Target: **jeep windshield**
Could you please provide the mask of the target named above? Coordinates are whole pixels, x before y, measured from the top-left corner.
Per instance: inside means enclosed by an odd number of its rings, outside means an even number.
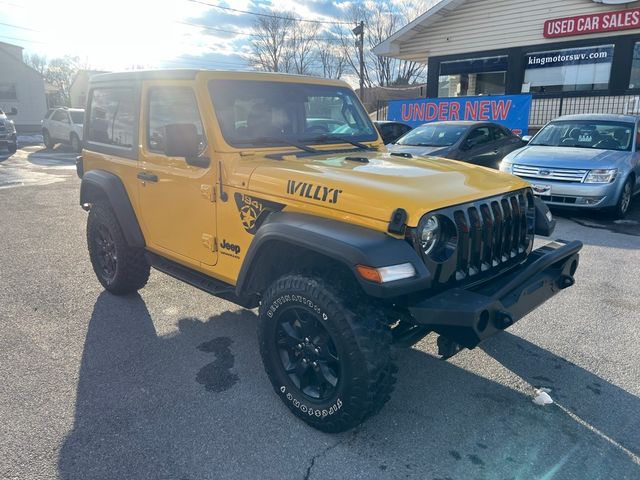
[[[631,151],[634,127],[633,123],[609,121],[597,121],[581,120],[579,121],[554,121],[545,126],[532,140],[529,145],[561,147],[571,147],[627,151]]]
[[[222,133],[227,143],[235,147],[246,148],[276,147],[284,145],[302,145],[351,143],[355,145],[360,142],[378,140],[377,132],[355,95],[350,89],[340,86],[270,81],[228,80],[214,80],[209,83],[210,94]]]

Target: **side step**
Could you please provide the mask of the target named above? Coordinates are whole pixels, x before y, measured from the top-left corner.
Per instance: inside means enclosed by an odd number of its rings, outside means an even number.
[[[215,295],[234,292],[234,287],[225,283],[172,261],[151,252],[145,252],[146,257],[152,266],[158,270],[208,293]]]

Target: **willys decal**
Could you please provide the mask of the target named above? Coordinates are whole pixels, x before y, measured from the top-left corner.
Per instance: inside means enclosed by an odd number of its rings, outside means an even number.
[[[342,192],[342,190],[335,189],[320,185],[316,185],[311,183],[302,182],[298,182],[294,180],[288,180],[287,187],[287,193],[293,195],[297,195],[301,197],[333,204],[338,204],[339,196]]]

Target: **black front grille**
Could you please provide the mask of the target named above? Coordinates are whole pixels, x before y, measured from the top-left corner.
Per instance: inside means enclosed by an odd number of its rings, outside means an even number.
[[[427,267],[438,284],[466,284],[475,282],[491,276],[524,260],[531,250],[534,236],[535,206],[532,193],[529,188],[433,212],[435,215],[447,217],[455,224],[455,248],[449,256],[444,259],[422,254]]]

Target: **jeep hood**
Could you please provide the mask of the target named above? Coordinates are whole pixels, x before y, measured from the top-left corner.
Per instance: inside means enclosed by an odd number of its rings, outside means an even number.
[[[407,225],[415,227],[422,215],[430,211],[487,197],[526,187],[528,183],[514,176],[471,164],[434,157],[420,157],[409,159],[393,156],[388,153],[355,151],[349,154],[306,157],[285,156],[282,160],[269,160],[261,159],[251,175],[248,187],[250,191],[286,199],[285,203],[299,202],[341,211],[348,215],[355,215],[388,222],[394,209],[403,208],[408,212]],[[361,160],[348,160],[350,156]]]

